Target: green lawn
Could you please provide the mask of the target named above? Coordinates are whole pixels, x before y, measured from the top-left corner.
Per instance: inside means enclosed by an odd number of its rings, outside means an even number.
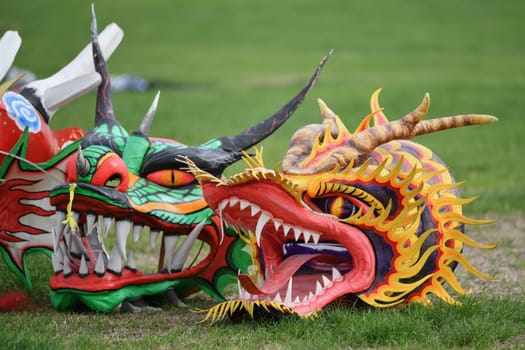
[[[467,180],[461,188],[465,197],[482,196],[465,210],[473,217],[514,215],[524,219],[525,197],[523,150],[525,96],[525,2],[505,0],[377,1],[273,1],[133,1],[95,1],[99,30],[114,20],[125,30],[125,39],[109,62],[111,74],[134,74],[151,79],[176,82],[177,89],[163,89],[151,135],[172,138],[188,144],[198,144],[217,136],[234,134],[275,112],[305,84],[320,60],[333,47],[334,53],[327,63],[319,82],[291,120],[263,144],[266,164],[270,168],[283,157],[292,133],[303,125],[320,121],[316,98],[323,98],[351,130],[369,113],[368,100],[374,89],[382,87],[381,103],[390,119],[397,119],[413,109],[428,91],[433,100],[428,118],[465,113],[491,114],[500,118],[497,124],[464,128],[421,137],[416,140],[431,148],[449,165],[458,180]],[[109,315],[58,313],[49,307],[46,282],[52,268],[49,260],[34,255],[29,260],[35,286],[34,298],[44,306],[38,311],[0,315],[0,320],[4,325],[0,338],[13,348],[96,348],[100,347],[201,348],[349,348],[358,347],[431,348],[481,348],[510,347],[525,343],[525,300],[521,298],[495,298],[476,295],[460,308],[440,305],[430,309],[413,307],[397,310],[361,310],[332,308],[315,320],[286,319],[280,323],[225,324],[212,327],[193,323],[200,318],[191,312],[169,309],[159,315]],[[90,39],[90,1],[42,0],[25,3],[5,2],[0,8],[0,32],[16,28],[24,40],[14,65],[31,70],[42,78],[64,66]],[[115,116],[131,131],[137,128],[156,91],[114,93]],[[58,111],[51,123],[54,129],[74,125],[90,128],[94,119],[94,94],[89,94]],[[0,260],[0,291],[23,287]],[[241,164],[233,166],[229,173],[243,168]]]

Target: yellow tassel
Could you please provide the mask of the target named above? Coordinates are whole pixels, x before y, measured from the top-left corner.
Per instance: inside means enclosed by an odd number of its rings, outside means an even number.
[[[69,187],[69,202],[67,206],[67,211],[65,220],[61,223],[68,224],[69,224],[71,231],[71,232],[75,232],[79,230],[78,224],[76,222],[73,216],[72,206],[74,197],[74,192],[77,185],[76,183],[72,183]]]

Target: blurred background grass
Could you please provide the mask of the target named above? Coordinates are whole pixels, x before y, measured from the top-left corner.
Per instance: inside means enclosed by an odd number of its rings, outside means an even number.
[[[264,118],[279,108],[303,86],[321,58],[331,49],[335,50],[314,90],[289,122],[264,144],[266,164],[271,167],[284,156],[292,133],[302,125],[320,121],[316,98],[321,97],[341,116],[351,131],[369,111],[368,98],[376,88],[383,87],[381,102],[389,119],[397,119],[413,109],[428,90],[433,102],[427,118],[464,113],[492,114],[500,118],[497,124],[446,131],[416,139],[440,155],[460,180],[468,180],[462,189],[465,196],[482,195],[481,199],[466,209],[477,212],[522,210],[525,206],[522,135],[524,131],[525,54],[523,18],[525,13],[525,3],[517,1],[461,1],[445,0],[438,2],[376,0],[372,1],[239,1],[175,1],[155,0],[146,2],[116,0],[95,1],[99,30],[114,20],[125,30],[125,39],[109,62],[111,74],[134,74],[148,79],[175,82],[177,89],[161,89],[161,101],[151,134],[175,139],[188,144],[198,144],[217,136],[234,134]],[[13,2],[3,3],[0,15],[0,30],[17,29],[24,41],[14,64],[32,70],[41,78],[51,74],[68,62],[89,41],[90,1],[52,1],[33,1],[22,6]],[[136,128],[154,96],[154,90],[143,93],[129,92],[113,94],[116,115],[130,131]],[[92,93],[63,108],[51,122],[55,129],[75,124],[89,129],[93,123],[94,97]],[[244,165],[236,165],[230,172],[242,169]]]

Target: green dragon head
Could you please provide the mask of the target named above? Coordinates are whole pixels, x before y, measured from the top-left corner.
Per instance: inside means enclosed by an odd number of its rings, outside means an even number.
[[[233,281],[238,270],[246,272],[250,256],[241,250],[246,245],[231,229],[223,227],[219,219],[206,203],[199,183],[186,168],[186,158],[215,176],[220,176],[225,168],[242,157],[243,152],[268,136],[287,120],[302,101],[317,79],[324,59],[306,86],[287,104],[271,117],[233,137],[218,137],[198,146],[187,146],[171,140],[148,137],[149,131],[158,101],[158,94],[139,128],[129,135],[115,117],[112,105],[109,75],[105,61],[99,52],[94,19],[92,31],[93,55],[96,69],[103,79],[98,89],[95,125],[79,143],[78,151],[69,161],[67,168],[67,182],[55,188],[50,195],[51,204],[57,208],[57,220],[54,229],[54,252],[52,258],[55,273],[50,282],[53,305],[62,310],[80,302],[95,310],[108,311],[124,301],[174,290],[180,296],[202,289],[217,299],[224,300],[223,287]],[[159,257],[152,273],[138,269],[134,252],[127,249],[129,240],[138,240],[145,229],[149,229],[151,247],[156,246],[158,236],[162,236]],[[115,244],[108,250],[103,238],[115,221]],[[194,259],[189,256],[196,251],[202,252]]]
[[[228,179],[220,179],[192,164],[192,170],[202,185],[207,204],[227,223],[241,229],[246,240],[252,242],[253,266],[249,274],[238,274],[239,297],[210,308],[206,318],[215,321],[229,315],[282,312],[306,316],[314,314],[336,300],[362,301],[375,307],[387,307],[416,301],[426,303],[430,293],[448,302],[454,302],[445,284],[457,293],[465,293],[452,271],[459,262],[477,276],[489,278],[472,267],[461,251],[464,244],[487,248],[464,235],[464,224],[479,224],[485,222],[469,219],[462,214],[462,205],[474,200],[460,198],[454,178],[444,163],[428,148],[408,140],[416,136],[454,127],[495,122],[496,118],[484,115],[461,115],[422,121],[429,108],[429,98],[427,94],[419,107],[399,120],[389,122],[378,103],[379,90],[373,94],[371,101],[372,113],[365,118],[353,133],[348,131],[339,117],[319,99],[323,123],[304,126],[293,135],[289,149],[282,162],[282,169],[265,169],[261,153],[246,158],[249,169]]]

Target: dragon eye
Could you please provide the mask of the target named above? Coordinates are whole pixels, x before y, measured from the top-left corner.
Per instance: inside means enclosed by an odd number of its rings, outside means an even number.
[[[333,215],[341,219],[345,219],[354,215],[359,209],[359,205],[355,203],[350,199],[343,196],[334,196],[330,195],[330,196],[319,197],[315,198],[311,198],[311,202],[317,206],[322,212]]]
[[[373,195],[360,188],[340,183],[323,183],[311,196],[308,201],[315,206],[322,212],[333,215],[343,220],[353,216],[360,210],[363,214],[371,210],[381,214],[385,209],[383,204]]]
[[[177,187],[187,185],[195,181],[195,177],[188,173],[180,170],[172,169],[164,169],[162,170],[155,171],[146,175],[147,179],[159,185],[167,187]]]

